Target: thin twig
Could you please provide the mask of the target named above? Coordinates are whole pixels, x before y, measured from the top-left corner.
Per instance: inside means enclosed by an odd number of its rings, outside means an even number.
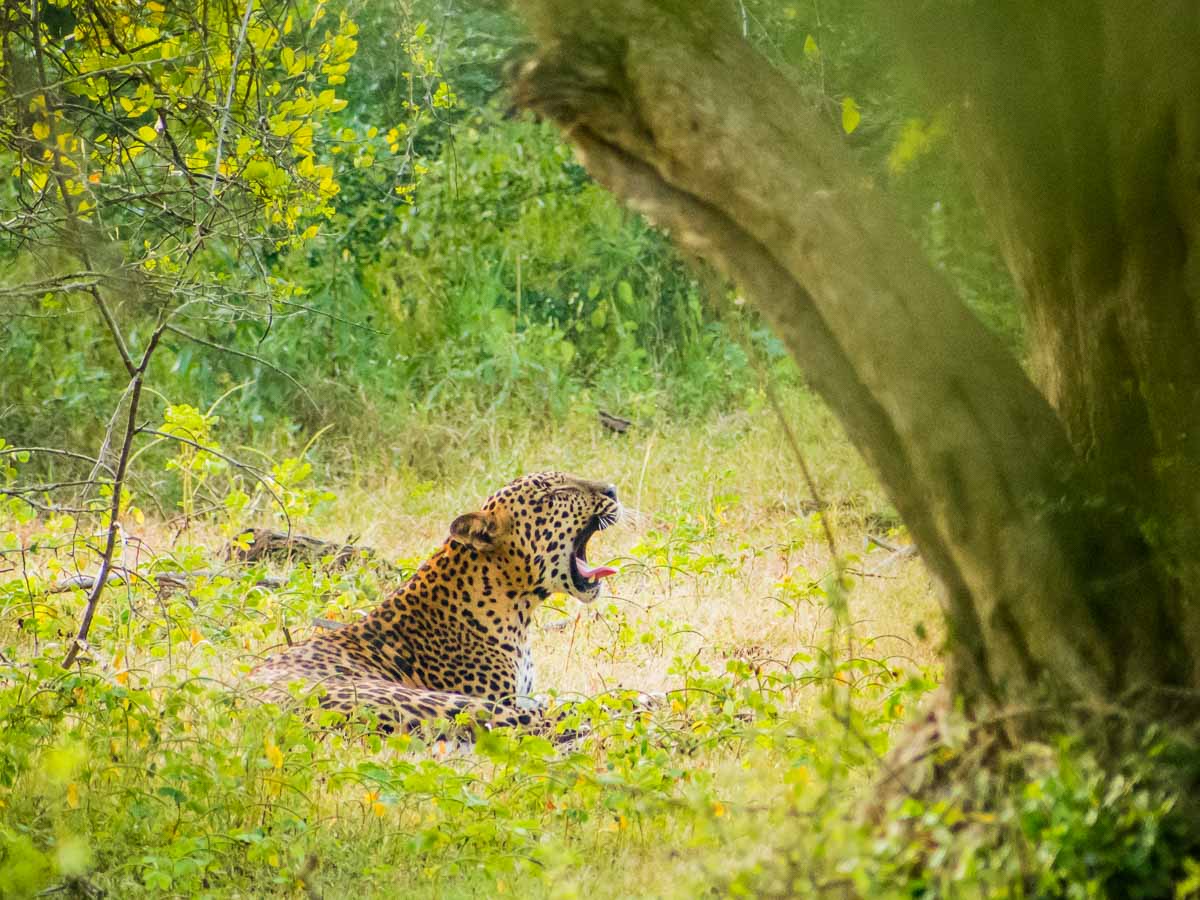
[[[771,375],[762,364],[758,354],[750,342],[744,320],[739,316],[739,328],[734,330],[735,336],[747,357],[755,368],[768,400],[772,407],[792,453],[796,460],[816,510],[835,570],[840,574],[841,564],[836,541],[832,527],[828,520],[828,507],[821,494],[803,452],[775,391]]]
[[[48,292],[65,293],[93,288],[100,282],[101,273],[86,271],[68,273],[18,285],[0,286],[0,299],[15,298],[27,296],[39,296]]]
[[[124,438],[115,476],[112,483],[112,501],[110,509],[110,522],[107,530],[106,541],[98,576],[88,598],[78,632],[63,662],[63,668],[69,668],[74,663],[83,642],[87,639],[99,600],[111,569],[119,525],[120,503],[123,491],[124,481],[134,435],[137,429],[136,421],[144,373],[139,371],[134,375]]]
[[[828,519],[828,510],[796,437],[788,421],[772,385],[768,378],[764,383],[764,389],[777,417],[782,430],[796,460],[811,496],[818,510],[818,517],[835,567],[840,567],[840,559],[834,534]]]
[[[200,570],[191,572],[173,571],[158,572],[148,576],[135,570],[120,566],[112,566],[107,577],[107,581],[122,580],[137,580],[160,587],[186,588],[190,582],[196,579],[220,577],[228,573],[215,570]],[[47,588],[45,593],[62,593],[76,589],[86,590],[94,589],[100,581],[99,575],[78,574],[64,579]],[[255,581],[255,586],[276,589],[283,587],[286,583],[286,579],[272,576],[265,576]]]
[[[245,42],[249,20],[251,16],[255,0],[248,0],[245,12],[242,19],[238,41],[233,56],[225,101],[218,126],[214,166],[209,196],[210,200],[215,198],[223,149],[224,136],[227,126],[236,85],[238,67],[242,48]]]
[[[110,475],[114,474],[113,469],[105,464],[99,459],[76,452],[54,448],[35,446],[27,447],[6,447],[0,450],[0,455],[14,454],[23,452],[51,454],[88,462],[108,469]]]
[[[123,442],[112,484],[112,499],[106,541],[96,582],[89,595],[78,632],[63,662],[63,668],[70,668],[88,637],[98,603],[112,567],[117,535],[120,528],[120,505],[134,437],[138,430],[136,421],[146,370],[165,330],[165,322],[161,318],[147,345],[140,361],[135,367],[130,389],[129,408]]]
[[[88,477],[92,480],[96,480],[101,467],[107,468],[110,473],[115,473],[114,467],[107,462],[114,434],[121,418],[121,411],[131,390],[132,382],[129,382],[123,391],[106,425],[103,438],[97,452],[96,461]]]
[[[111,311],[96,286],[92,285],[88,291],[99,311],[112,337],[116,348],[124,366],[131,377],[136,377],[136,366],[132,359],[122,333]],[[77,232],[78,245],[77,250],[84,259],[85,264],[88,264],[87,253]],[[64,190],[64,200],[67,195]]]

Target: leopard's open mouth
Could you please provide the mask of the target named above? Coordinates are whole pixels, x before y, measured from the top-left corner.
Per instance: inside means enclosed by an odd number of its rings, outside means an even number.
[[[570,572],[573,586],[583,594],[595,589],[601,579],[616,574],[618,570],[609,566],[589,566],[587,560],[587,543],[595,533],[608,527],[617,520],[615,515],[594,516],[575,539],[570,566]]]

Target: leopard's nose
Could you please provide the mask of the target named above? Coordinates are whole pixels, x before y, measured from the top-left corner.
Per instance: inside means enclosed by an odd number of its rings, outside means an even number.
[[[603,495],[614,501],[617,501],[617,490],[616,486],[612,484],[608,484],[600,491]]]

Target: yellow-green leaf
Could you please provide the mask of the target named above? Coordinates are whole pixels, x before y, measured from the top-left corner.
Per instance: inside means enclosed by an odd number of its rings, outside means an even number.
[[[264,750],[266,758],[275,769],[282,769],[284,762],[284,755],[280,749],[269,736],[264,738]]]
[[[280,59],[285,69],[289,75],[297,75],[303,72],[305,65],[305,59],[303,53],[298,57],[292,48],[284,46],[280,53]]]
[[[144,125],[137,129],[137,134],[140,140],[148,144],[153,142],[158,137],[158,133],[152,126]]]
[[[861,114],[858,106],[855,100],[850,97],[845,97],[842,102],[842,126],[845,133],[850,134],[854,132],[860,124],[861,118]]]
[[[803,52],[806,58],[811,61],[817,61],[820,56],[820,50],[813,36],[810,34],[806,36],[803,48]]]
[[[916,160],[931,150],[937,141],[945,135],[946,129],[944,122],[937,120],[927,125],[923,120],[914,118],[906,122],[897,141],[888,154],[887,163],[888,170],[894,175],[903,173]]]

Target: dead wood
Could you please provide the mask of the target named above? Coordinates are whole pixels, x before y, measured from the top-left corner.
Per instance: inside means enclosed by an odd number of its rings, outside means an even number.
[[[228,560],[248,563],[259,562],[276,562],[289,565],[299,562],[326,566],[331,569],[344,569],[354,560],[366,561],[383,570],[391,572],[400,570],[386,561],[374,548],[358,545],[352,542],[342,543],[323,540],[311,536],[262,528],[247,531],[252,536],[248,545],[238,542],[232,542],[224,549],[224,555]]]
[[[601,424],[606,428],[617,433],[626,433],[633,423],[629,420],[603,411],[598,411],[598,417]]]

